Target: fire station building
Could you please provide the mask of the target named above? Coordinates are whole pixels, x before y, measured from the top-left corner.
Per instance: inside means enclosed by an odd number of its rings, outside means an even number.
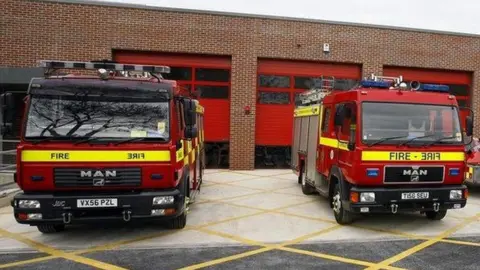
[[[423,83],[447,84],[462,106],[473,108],[479,116],[480,97],[472,91],[480,84],[480,36],[409,29],[262,16],[148,7],[128,4],[91,2],[79,0],[1,0],[0,68],[0,90],[18,93],[18,119],[22,113],[22,99],[31,77],[41,75],[41,71],[34,66],[39,59],[88,61],[106,59],[135,64],[158,64],[171,66],[172,72],[163,77],[177,80],[197,95],[205,110],[205,139],[209,144],[210,167],[220,166],[247,170],[264,166],[277,167],[289,164],[294,105],[299,93],[315,86],[322,77],[333,76],[338,83],[338,88],[347,88],[362,78],[371,74],[390,76],[402,75],[405,81],[417,80]],[[480,133],[480,127],[476,125],[476,134]],[[470,113],[463,110],[462,117]]]

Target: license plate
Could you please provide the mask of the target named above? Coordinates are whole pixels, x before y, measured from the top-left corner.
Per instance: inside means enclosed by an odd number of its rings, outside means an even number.
[[[429,192],[411,192],[409,193],[402,193],[401,195],[401,199],[403,200],[420,199],[428,199],[429,197]]]
[[[78,199],[77,202],[77,208],[86,208],[105,207],[117,207],[118,201],[116,198],[106,198],[104,199]]]

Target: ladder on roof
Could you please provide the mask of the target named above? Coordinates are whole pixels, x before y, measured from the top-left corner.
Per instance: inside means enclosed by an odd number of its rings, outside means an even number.
[[[334,89],[335,78],[333,76],[329,76],[327,77],[321,76],[321,81],[320,88],[313,88],[307,91],[300,94],[301,105],[304,106],[319,104],[324,98],[326,96]]]

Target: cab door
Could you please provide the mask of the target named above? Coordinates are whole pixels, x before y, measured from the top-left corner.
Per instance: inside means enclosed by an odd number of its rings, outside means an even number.
[[[358,105],[354,102],[344,102],[346,103],[339,104],[337,108],[338,109],[342,107],[340,114],[341,114],[341,126],[336,128],[337,135],[338,141],[339,139],[337,157],[338,155],[338,164],[344,176],[349,179],[353,178],[354,168],[355,149],[356,135],[356,129],[358,110],[357,111]],[[348,143],[352,143],[353,148],[349,150]]]
[[[330,138],[334,138],[333,128],[332,105],[330,104],[324,104],[322,107],[321,117],[320,122],[319,129],[319,142],[318,146],[317,163],[318,170],[323,177],[328,177],[330,168],[333,161],[331,157],[332,153],[336,150],[330,142],[335,141]]]

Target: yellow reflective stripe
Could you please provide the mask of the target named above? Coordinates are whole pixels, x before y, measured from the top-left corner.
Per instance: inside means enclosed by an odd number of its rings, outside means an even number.
[[[471,174],[473,174],[474,170],[473,167],[469,166],[468,168],[468,172]]]
[[[179,162],[183,160],[184,158],[184,150],[182,146],[180,149],[177,149],[176,154],[176,162]]]
[[[193,148],[191,154],[191,162],[193,163],[195,161],[196,157],[195,152],[196,154],[195,148]]]
[[[329,146],[327,147],[337,148],[343,150],[347,150],[348,152],[348,148],[347,146],[348,142],[344,141],[338,141],[340,140],[324,137],[320,137],[320,145]]]
[[[394,151],[396,152],[388,151],[362,151],[362,160],[365,161],[464,161],[465,157],[465,152],[412,152]]]
[[[196,112],[200,114],[204,114],[204,107],[199,104],[197,104],[196,108]]]
[[[320,111],[320,105],[314,105],[312,106],[305,107],[301,108],[298,108],[294,110],[294,117],[304,117],[309,116],[318,115]]]
[[[123,150],[119,151],[115,150],[93,151],[81,150],[54,150],[56,151],[48,150],[26,150],[21,152],[21,160],[24,162],[138,162],[151,161],[166,162],[170,161],[170,151],[165,150],[161,151],[133,151],[135,150],[127,151]]]

